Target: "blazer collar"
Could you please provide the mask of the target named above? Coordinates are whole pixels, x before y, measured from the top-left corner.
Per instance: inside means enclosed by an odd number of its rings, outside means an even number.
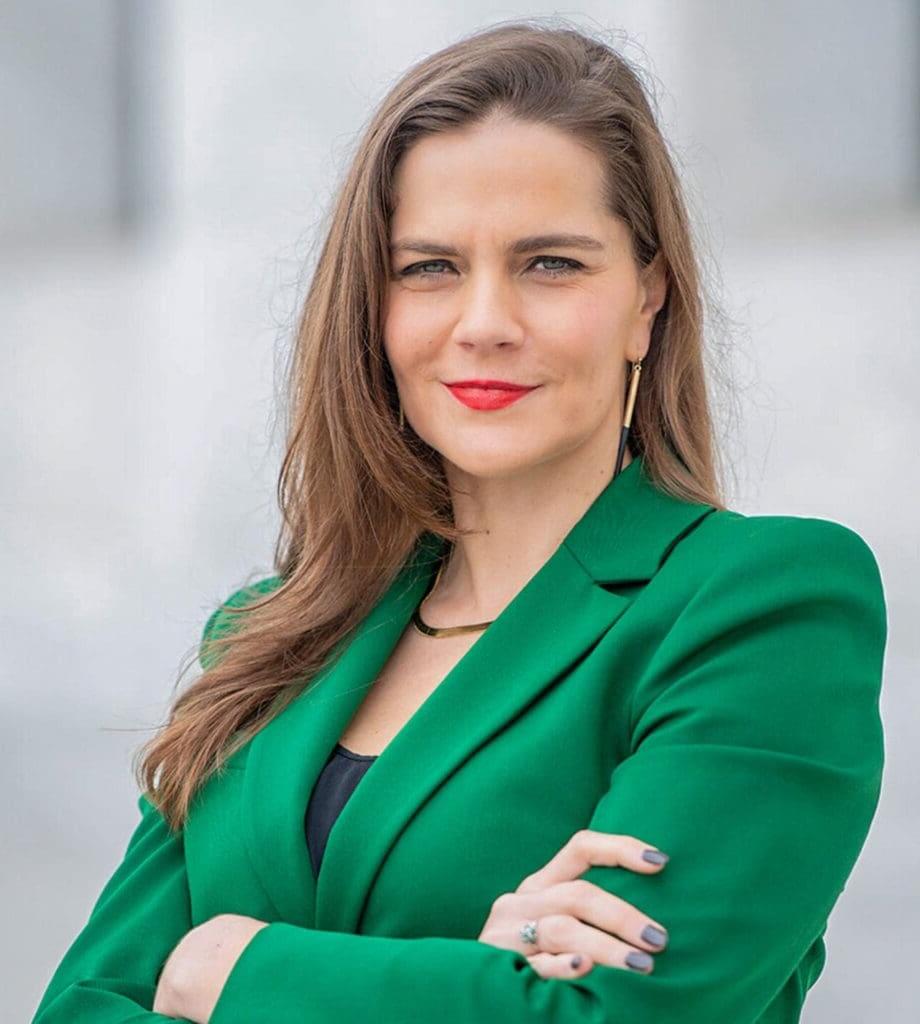
[[[426,532],[396,578],[332,661],[288,707],[257,734],[249,746],[242,796],[243,838],[258,876],[280,920],[318,929],[358,933],[367,899],[388,853],[417,811],[474,752],[564,675],[629,606],[636,589],[610,590],[610,584],[648,582],[677,540],[715,506],[681,501],[659,490],[647,476],[641,458],[635,458],[601,492],[551,556],[500,613],[368,769],[330,830],[318,878],[314,881],[304,834],[304,815],[310,795],[333,748],[395,646],[431,581],[444,540]]]

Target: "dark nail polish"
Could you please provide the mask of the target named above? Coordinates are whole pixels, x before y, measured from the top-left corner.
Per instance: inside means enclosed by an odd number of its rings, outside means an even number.
[[[652,849],[645,849],[642,854],[642,858],[647,861],[656,864],[666,864],[670,859],[668,855]]]
[[[647,971],[652,967],[653,961],[651,955],[646,952],[640,951],[632,951],[626,956],[625,961],[628,966],[634,970]]]
[[[580,965],[582,961],[581,955],[576,955],[572,957],[570,962],[573,969],[577,969]]]
[[[657,947],[662,947],[666,944],[667,938],[667,933],[656,926],[649,924],[642,931],[641,936],[644,940]]]

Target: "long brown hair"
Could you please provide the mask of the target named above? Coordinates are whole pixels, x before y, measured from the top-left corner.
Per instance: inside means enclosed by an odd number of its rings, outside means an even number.
[[[287,373],[286,451],[277,485],[283,523],[274,553],[276,580],[238,605],[246,610],[220,642],[220,657],[202,659],[203,673],[173,702],[167,724],[138,751],[137,780],[174,829],[182,828],[195,793],[202,783],[301,691],[391,584],[423,532],[430,531],[452,541],[461,536],[452,519],[450,493],[438,453],[399,422],[397,391],[382,345],[395,168],[402,155],[420,138],[477,124],[495,113],[564,130],[590,146],[606,167],[605,199],[609,212],[630,225],[637,268],[643,268],[661,251],[668,278],[667,298],[655,321],[632,422],[630,443],[659,487],[680,498],[725,507],[719,497],[713,431],[703,363],[704,292],[685,199],[638,67],[607,43],[565,23],[529,19],[497,24],[466,36],[415,65],[390,90],[371,117],[335,199],[328,232],[300,312]]]

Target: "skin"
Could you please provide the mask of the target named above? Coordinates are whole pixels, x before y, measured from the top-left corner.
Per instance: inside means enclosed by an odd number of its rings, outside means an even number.
[[[470,129],[421,139],[404,156],[396,172],[397,204],[391,226],[391,268],[384,322],[384,344],[408,424],[442,456],[459,526],[479,531],[458,541],[436,589],[425,602],[426,621],[438,626],[492,620],[532,577],[613,477],[629,364],[646,356],[654,318],[666,299],[666,276],[658,259],[641,274],[633,259],[628,227],[602,207],[602,164],[592,152],[557,129],[501,118]],[[267,922],[224,913],[191,930],[175,947],[161,974],[153,1010],[207,1024],[226,979],[246,945]],[[458,402],[443,383],[474,378],[500,379],[539,387],[523,399],[501,410],[475,411]],[[582,947],[595,950],[574,973],[565,955],[542,952],[528,958],[544,975],[582,973],[605,954],[596,929]],[[589,236],[601,243],[597,249],[548,244],[513,255],[507,247],[520,238],[564,232]],[[507,922],[493,912],[481,940],[518,949],[519,912],[512,909]],[[637,858],[647,844],[633,838],[594,836],[596,842],[617,844],[612,855],[634,870],[659,871]],[[629,920],[629,943],[652,951],[634,935],[648,919],[624,905],[619,920]],[[437,243],[425,250],[396,248],[409,238]],[[555,906],[548,894],[541,905],[541,916]],[[574,880],[586,865],[566,869]],[[548,884],[557,885],[566,878],[557,871]]]
[[[443,458],[458,525],[480,531],[459,541],[425,607],[426,621],[438,625],[491,620],[538,570],[612,477],[623,414],[623,395],[630,364],[647,354],[654,317],[666,298],[666,279],[657,262],[641,276],[631,253],[629,228],[602,207],[602,164],[586,147],[556,129],[503,119],[471,130],[423,138],[402,158],[396,178],[398,200],[391,228],[391,243],[423,238],[456,248],[460,256],[404,251],[393,253],[383,341],[407,421]],[[541,386],[504,410],[478,411],[461,404],[442,382],[480,378]],[[505,246],[521,237],[558,232],[585,234],[603,243],[600,250],[553,246],[509,257]],[[550,273],[564,268],[573,259],[582,267],[561,277]],[[415,277],[400,273],[415,265]]]
[[[220,914],[191,929],[176,945],[165,963],[158,982],[152,1007],[153,1012],[202,1024],[207,1024],[230,972],[247,944],[268,923],[244,915]]]

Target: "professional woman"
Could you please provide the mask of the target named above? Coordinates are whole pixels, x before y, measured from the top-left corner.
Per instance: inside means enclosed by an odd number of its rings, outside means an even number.
[[[371,119],[342,186],[299,323],[290,377],[290,436],[279,487],[284,521],[272,576],[238,589],[210,615],[199,652],[203,673],[180,696],[138,765],[140,820],[121,861],[50,981],[34,1020],[40,1024],[135,1024],[170,1019],[218,1024],[317,1024],[360,1019],[387,1024],[596,1024],[790,1024],[825,964],[824,930],[867,836],[879,795],[884,753],[878,706],[887,626],[883,589],[873,552],[853,530],[827,519],[736,513],[719,500],[704,368],[701,287],[681,188],[636,70],[610,47],[575,30],[528,21],[491,26],[422,61],[397,83]]]

